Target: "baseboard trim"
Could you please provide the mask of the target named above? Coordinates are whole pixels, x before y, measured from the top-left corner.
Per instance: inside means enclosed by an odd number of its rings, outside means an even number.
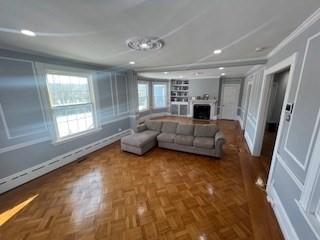
[[[268,188],[267,195],[268,200],[271,204],[276,217],[280,226],[282,232],[286,240],[299,240],[299,238],[292,224],[278,195],[273,185]]]
[[[34,179],[52,171],[63,166],[76,160],[83,156],[95,151],[103,147],[113,143],[117,141],[122,137],[128,135],[132,133],[131,128],[126,130],[118,133],[79,148],[64,154],[56,157],[52,159],[37,165],[14,174],[4,178],[0,179],[0,194],[10,190],[14,188],[30,181]]]
[[[239,123],[242,130],[243,130],[243,121],[241,117],[239,116],[238,115],[237,119]]]
[[[246,131],[244,135],[244,136],[250,151],[251,155],[253,155],[253,143],[250,137]]]

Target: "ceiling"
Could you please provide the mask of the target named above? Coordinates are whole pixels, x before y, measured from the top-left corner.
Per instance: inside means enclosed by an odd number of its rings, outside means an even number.
[[[194,79],[215,78],[220,78],[222,73],[225,73],[224,77],[229,78],[242,77],[246,76],[246,73],[254,66],[241,66],[239,67],[227,67],[223,69],[216,68],[208,69],[186,70],[181,71],[159,72],[139,72],[138,75],[144,78],[163,79]]]
[[[320,6],[320,0],[181,0],[67,0],[0,0],[0,48],[11,49],[35,54],[62,57],[101,65],[122,67],[141,68],[190,64],[199,64],[265,57],[272,49]],[[163,38],[165,44],[164,48],[158,51],[142,52],[131,51],[126,45],[126,40],[133,37],[143,37],[152,36]],[[19,34],[21,29],[28,29],[37,33],[37,37],[30,37]],[[211,53],[216,49],[222,49],[222,53],[218,56]],[[266,47],[265,51],[255,52],[256,47]],[[135,65],[129,65],[128,61],[136,61]]]

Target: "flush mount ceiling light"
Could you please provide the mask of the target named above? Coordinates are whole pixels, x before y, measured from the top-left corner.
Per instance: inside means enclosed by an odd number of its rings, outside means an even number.
[[[157,50],[162,48],[164,45],[164,41],[156,37],[145,37],[143,38],[134,38],[127,40],[127,43],[128,47],[134,50],[139,51]]]
[[[129,63],[130,65],[134,65],[136,63],[134,61],[130,61]]]
[[[222,52],[222,50],[220,49],[216,49],[216,51],[215,49],[213,53],[216,55],[223,53]]]
[[[34,37],[36,36],[36,33],[32,31],[26,29],[22,29],[20,32],[24,35]]]
[[[225,68],[223,67],[219,67],[219,70],[223,70]]]
[[[164,72],[164,74],[168,74],[168,72]]]
[[[225,76],[226,74],[225,73],[221,73],[221,76]]]

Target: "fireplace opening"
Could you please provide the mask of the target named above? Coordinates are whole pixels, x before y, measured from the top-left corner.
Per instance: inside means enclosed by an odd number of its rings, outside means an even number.
[[[193,118],[195,119],[210,120],[210,114],[211,106],[206,104],[194,104],[193,109]]]

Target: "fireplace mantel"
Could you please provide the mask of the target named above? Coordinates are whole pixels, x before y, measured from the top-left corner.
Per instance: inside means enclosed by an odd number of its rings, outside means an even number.
[[[203,105],[210,105],[210,120],[215,120],[217,119],[216,112],[216,102],[218,101],[211,99],[213,100],[208,99],[210,100],[191,100],[190,103],[190,116],[193,117],[194,115],[193,113],[194,105],[198,104]]]

